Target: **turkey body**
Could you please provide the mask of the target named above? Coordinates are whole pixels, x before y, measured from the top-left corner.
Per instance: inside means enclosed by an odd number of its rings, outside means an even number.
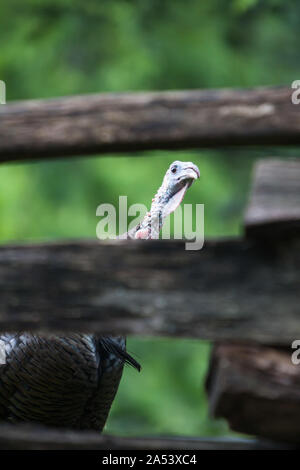
[[[0,339],[1,343],[4,348],[6,363],[0,366],[0,420],[12,422],[34,422],[46,425],[79,429],[91,429],[102,431],[112,403],[118,388],[125,362],[129,363],[139,370],[139,364],[126,352],[125,337],[107,337],[84,334],[71,334],[67,336],[44,336],[24,333],[22,334],[1,334]]]

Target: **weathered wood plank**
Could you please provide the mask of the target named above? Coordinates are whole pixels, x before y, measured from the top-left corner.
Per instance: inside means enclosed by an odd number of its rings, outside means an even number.
[[[273,159],[259,161],[255,168],[253,187],[248,208],[246,212],[245,221],[245,226],[247,235],[256,237],[279,236],[290,234],[295,236],[300,234],[300,161],[294,160],[288,160]]]
[[[61,430],[30,425],[20,425],[0,424],[0,450],[10,450],[14,449],[19,450],[25,449],[36,450],[57,450],[62,449],[81,450],[166,450],[244,450],[283,449],[288,448],[288,445],[247,439],[205,438],[167,437],[139,438],[130,438],[110,436],[88,431],[83,432],[68,430]]]
[[[98,332],[102,334],[113,333],[191,337],[215,340],[253,340],[265,343],[288,344],[300,335],[300,308],[299,297],[300,259],[299,240],[280,245],[235,239],[207,243],[201,251],[184,251],[184,242],[150,241],[78,242],[24,246],[1,246],[0,251],[0,327],[1,331],[26,329],[44,331],[81,330]]]
[[[278,349],[269,347],[231,344],[222,344],[216,346],[213,352],[207,382],[207,386],[211,410],[214,416],[226,418],[233,430],[248,434],[281,441],[300,444],[300,366],[292,363],[291,356],[294,351],[290,349]]]
[[[114,152],[129,152],[137,150],[189,148],[260,144],[287,145],[300,143],[300,115],[298,107],[291,103],[292,88],[287,87],[240,90],[215,90],[120,94],[102,94],[23,102],[4,105],[0,106],[0,161],[35,159],[39,158]]]

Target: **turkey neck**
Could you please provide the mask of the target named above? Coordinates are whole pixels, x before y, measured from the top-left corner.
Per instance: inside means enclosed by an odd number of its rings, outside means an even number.
[[[164,214],[164,209],[170,198],[170,190],[164,180],[162,184],[156,194],[152,200],[150,211],[146,214],[144,218],[140,223],[138,230],[147,231],[147,236],[140,238],[159,239],[159,234],[162,228],[164,221],[166,217]]]

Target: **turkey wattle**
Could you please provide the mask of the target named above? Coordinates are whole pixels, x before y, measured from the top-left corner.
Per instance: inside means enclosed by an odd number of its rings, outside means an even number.
[[[0,335],[0,340],[5,349],[6,363],[0,366],[0,420],[15,422],[35,422],[52,426],[73,428],[102,430],[104,426],[112,403],[118,388],[125,362],[140,370],[140,366],[126,351],[126,339],[122,337],[108,337],[85,334],[51,335],[37,335],[29,333],[15,334],[8,333]],[[176,161],[168,168],[162,184],[154,198],[150,210],[142,221],[124,237],[146,239],[157,238],[165,217],[175,210],[182,200],[187,189],[200,175],[198,168],[192,163]]]

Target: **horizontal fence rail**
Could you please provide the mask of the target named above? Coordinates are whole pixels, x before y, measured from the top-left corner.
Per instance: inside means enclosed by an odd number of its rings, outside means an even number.
[[[300,144],[300,118],[299,107],[291,102],[292,89],[288,87],[275,87],[240,90],[171,91],[167,92],[120,94],[103,94],[60,98],[56,99],[19,102],[0,106],[0,161],[23,160],[31,160],[46,157],[50,158],[61,156],[157,149],[171,149],[244,145],[282,145]]]
[[[7,449],[54,450],[62,449],[79,450],[158,450],[166,449],[171,450],[239,450],[288,449],[292,447],[290,445],[249,439],[203,438],[171,437],[134,438],[115,437],[87,431],[80,431],[62,430],[31,425],[20,425],[0,424],[0,449]]]
[[[184,242],[150,241],[78,242],[24,246],[0,247],[0,330],[79,331],[93,331],[101,334],[114,333],[191,337],[215,340],[248,340],[276,344],[288,344],[300,335],[299,314],[300,240],[277,244],[238,239],[234,240],[208,241],[202,251],[184,251]]]

